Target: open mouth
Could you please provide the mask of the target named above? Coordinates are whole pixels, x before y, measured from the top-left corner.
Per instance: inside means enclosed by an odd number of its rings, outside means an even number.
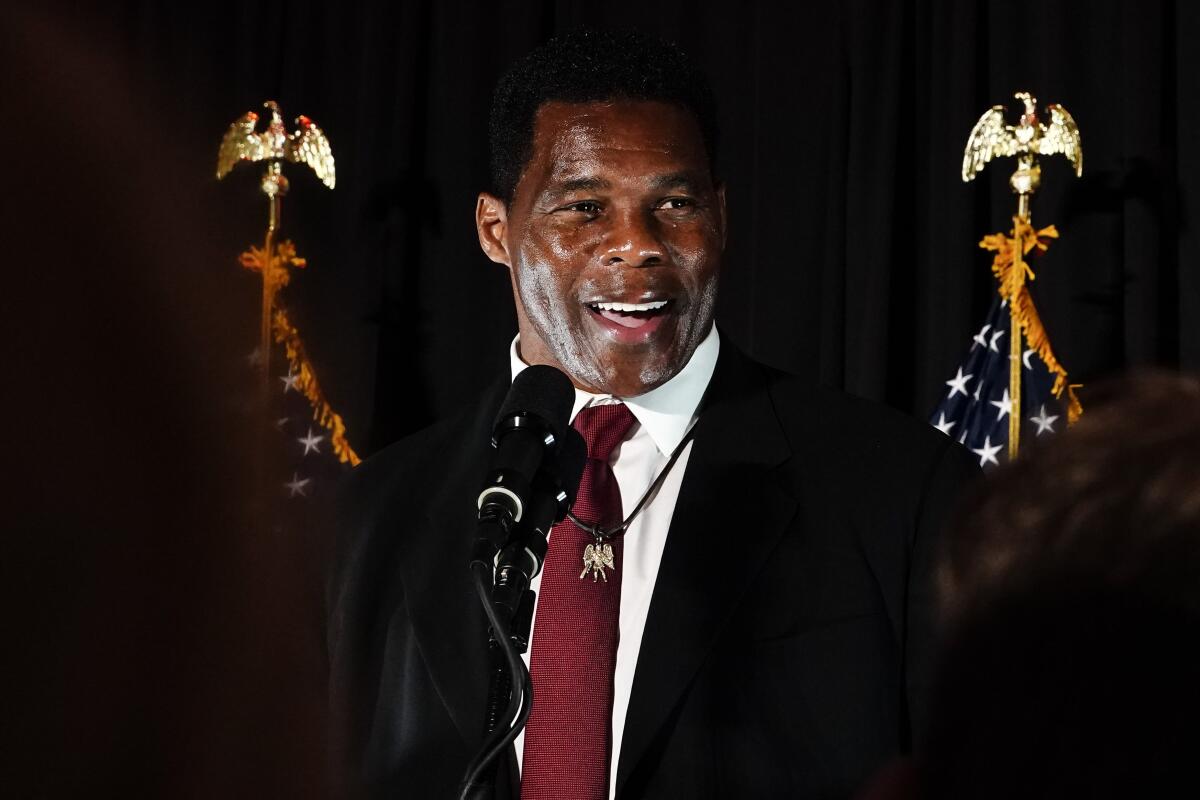
[[[639,329],[658,320],[667,313],[671,304],[671,300],[655,300],[641,303],[607,302],[600,302],[587,304],[588,308],[598,316],[615,325],[630,329]]]

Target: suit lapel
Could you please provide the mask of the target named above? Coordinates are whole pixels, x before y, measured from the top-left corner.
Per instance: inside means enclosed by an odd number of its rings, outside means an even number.
[[[620,790],[712,648],[723,627],[796,512],[797,500],[785,491],[772,472],[791,455],[767,392],[765,373],[729,344],[724,344],[702,411],[665,547],[642,640],[619,757],[617,786]]]
[[[475,515],[472,501],[479,490],[491,452],[489,442],[493,418],[508,385],[506,380],[486,391],[476,416],[463,426],[462,435],[456,439],[458,458],[450,464],[441,489],[432,501],[422,505],[428,510],[418,529],[403,536],[409,549],[402,550],[399,567],[403,576],[406,602],[411,610],[411,623],[435,688],[465,742],[473,749],[482,739],[488,675],[487,628],[468,567],[474,536]],[[440,456],[453,454],[436,453],[428,469],[439,469]]]

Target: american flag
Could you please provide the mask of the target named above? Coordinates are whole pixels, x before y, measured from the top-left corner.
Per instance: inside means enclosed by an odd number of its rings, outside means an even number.
[[[996,296],[985,324],[974,337],[966,357],[953,378],[946,382],[946,392],[930,419],[932,425],[968,448],[979,458],[981,467],[997,466],[1007,459],[1010,416],[1012,405],[1009,385],[1011,352],[1011,318],[1007,301]],[[1053,395],[1056,376],[1033,348],[1024,348],[1022,353],[1020,439],[1025,442],[1054,433],[1066,426],[1067,414],[1064,404]]]
[[[325,495],[332,490],[340,475],[349,469],[349,465],[340,462],[332,449],[329,430],[314,420],[312,407],[297,385],[298,376],[285,359],[272,360],[279,367],[274,369],[275,417],[272,422],[277,446],[282,456],[279,463],[282,469],[278,476],[279,500],[286,505],[300,505],[326,499]]]
[[[312,364],[308,358],[298,332],[288,319],[286,311],[278,305],[273,322],[274,341],[271,353],[269,424],[272,429],[267,444],[270,452],[265,454],[268,473],[270,515],[276,526],[294,527],[297,519],[310,519],[325,512],[339,478],[360,461],[346,440],[343,420],[329,405],[320,387]],[[261,358],[257,349],[248,360],[256,369],[261,369]]]

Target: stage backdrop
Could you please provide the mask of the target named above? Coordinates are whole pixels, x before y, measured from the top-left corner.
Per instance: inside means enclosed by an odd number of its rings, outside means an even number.
[[[218,141],[230,121],[267,98],[278,99],[289,116],[306,113],[325,127],[338,159],[338,187],[331,193],[297,168],[283,224],[311,265],[287,292],[327,393],[346,418],[356,449],[366,454],[444,413],[503,369],[515,323],[506,275],[479,252],[472,221],[475,195],[486,183],[486,121],[491,89],[510,61],[555,33],[579,26],[636,27],[677,40],[708,71],[717,91],[723,128],[718,167],[728,186],[731,227],[718,319],[727,335],[761,359],[924,417],[932,409],[984,315],[993,287],[988,256],[975,245],[985,233],[1007,229],[1013,208],[1004,162],[968,186],[958,178],[966,136],[982,111],[1023,89],[1069,108],[1082,130],[1086,170],[1076,181],[1061,158],[1044,161],[1044,188],[1033,203],[1034,225],[1057,223],[1063,237],[1038,264],[1033,291],[1057,354],[1077,383],[1147,362],[1200,369],[1200,8],[1191,3],[1039,0],[720,4],[714,9],[671,0],[597,3],[416,1],[312,4],[244,1],[207,4],[127,3],[94,27],[137,75],[160,83],[162,117],[212,145],[195,153],[195,172],[175,177],[180,189],[222,206],[225,226],[211,233],[225,244],[229,261],[211,266],[246,284],[246,318],[230,315],[228,325],[245,325],[248,350],[257,331],[255,278],[239,271],[234,258],[262,227],[253,169],[218,184],[211,176]]]

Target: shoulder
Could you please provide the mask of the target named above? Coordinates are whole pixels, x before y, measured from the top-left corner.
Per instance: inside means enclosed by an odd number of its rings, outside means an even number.
[[[465,409],[458,414],[435,423],[409,435],[385,447],[365,460],[345,476],[340,485],[338,495],[338,515],[344,525],[356,510],[366,510],[394,494],[397,488],[426,483],[430,477],[432,464],[444,460],[447,454],[454,453],[459,446],[455,442],[462,439],[463,429],[471,422],[471,415]]]
[[[816,385],[803,378],[765,367],[772,401],[783,429],[798,442],[823,448],[850,449],[858,454],[879,453],[900,450],[921,453],[943,450],[951,443],[950,439],[927,423],[883,404],[833,388]]]
[[[357,523],[378,515],[383,507],[414,497],[430,500],[438,487],[465,470],[478,469],[480,456],[487,453],[491,422],[505,387],[497,383],[435,422],[392,443],[373,454],[345,476],[340,485],[338,495],[338,517],[342,530],[358,527]]]
[[[457,426],[455,419],[445,419],[395,442],[369,457],[343,477],[339,485],[335,503],[336,541],[329,578],[334,585],[329,588],[340,591],[358,583],[388,560],[389,554],[402,544],[403,533],[414,509],[423,511],[415,501],[431,489],[438,454],[453,453],[456,449],[452,443]]]
[[[781,431],[795,457],[817,467],[806,472],[822,474],[824,483],[850,482],[858,486],[874,486],[884,494],[902,493],[910,497],[921,497],[941,473],[950,472],[956,481],[965,483],[980,473],[976,461],[966,449],[926,422],[880,403],[836,389],[814,384],[811,380],[759,364]]]
[[[458,509],[464,496],[470,498],[470,490],[482,477],[488,454],[493,392],[487,391],[469,405],[431,425],[397,441],[370,456],[341,480],[336,498],[336,541],[330,579],[335,584],[351,585],[361,582],[370,583],[370,576],[401,551],[414,545],[412,532],[421,529],[420,522],[448,509]]]

